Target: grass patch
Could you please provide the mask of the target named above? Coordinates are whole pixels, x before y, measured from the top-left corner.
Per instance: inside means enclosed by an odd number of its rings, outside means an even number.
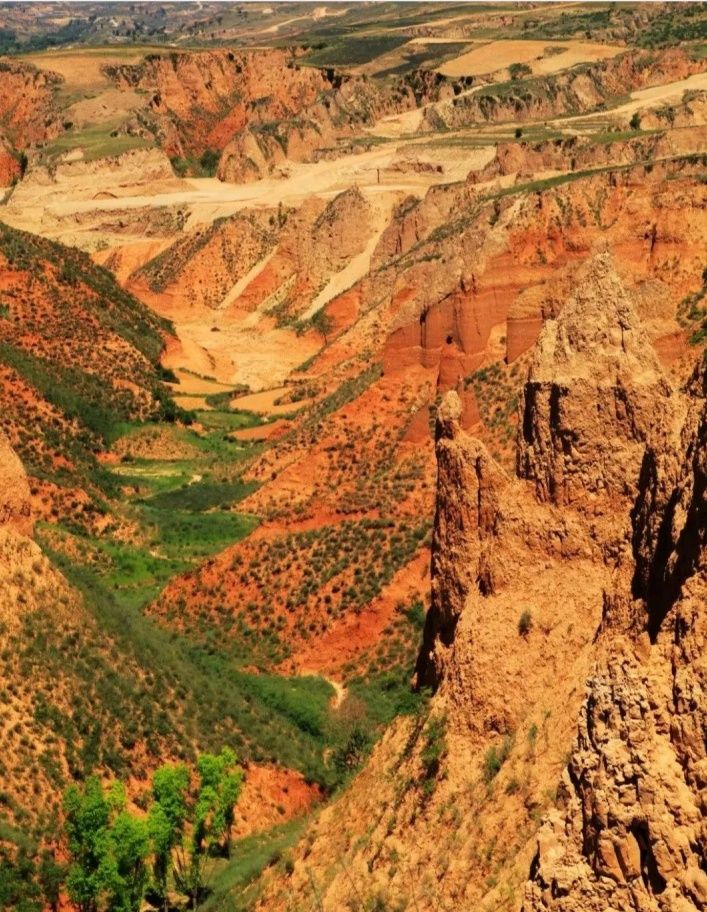
[[[306,57],[306,63],[315,66],[355,66],[368,63],[378,57],[383,55],[408,42],[409,37],[401,35],[381,35],[358,37],[338,37],[332,40],[325,39],[325,46],[317,49]]]
[[[305,818],[299,818],[265,832],[253,834],[232,843],[230,861],[220,860],[212,881],[211,894],[199,908],[205,912],[246,912],[250,909],[258,894],[257,881],[265,869],[283,860],[286,852],[296,843],[303,831],[306,823]]]
[[[146,681],[138,682],[138,696],[128,692],[124,697],[129,705],[116,705],[116,712],[129,717],[131,698],[148,705],[163,716],[162,722],[151,720],[145,734],[151,738],[160,733],[171,736],[180,746],[180,751],[190,757],[194,750],[214,750],[225,743],[231,744],[241,757],[258,762],[276,762],[301,771],[313,781],[330,781],[323,755],[324,739],[318,732],[319,720],[328,686],[323,680],[318,683],[241,672],[231,657],[212,646],[202,646],[163,628],[144,615],[134,599],[124,597],[121,590],[111,590],[106,579],[90,568],[76,564],[56,551],[49,555],[83,595],[86,606],[96,619],[100,628],[113,642],[114,657],[111,663],[117,668],[138,666],[147,673]],[[116,672],[106,675],[106,682],[115,682]],[[106,695],[110,705],[116,702]]]
[[[84,152],[84,161],[92,161],[102,158],[116,156],[131,150],[141,148],[146,148],[152,144],[142,137],[116,133],[120,124],[114,122],[87,126],[80,130],[69,130],[49,142],[44,148],[44,153],[52,159],[79,148]]]
[[[183,510],[201,512],[217,507],[224,508],[243,499],[256,490],[259,484],[253,482],[244,482],[240,480],[229,482],[216,482],[208,480],[204,480],[196,483],[186,485],[179,489],[165,492],[150,498],[148,504],[152,509],[169,510]]]

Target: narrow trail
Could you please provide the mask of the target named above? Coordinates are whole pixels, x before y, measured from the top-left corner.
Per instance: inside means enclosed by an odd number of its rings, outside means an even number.
[[[345,685],[322,674],[321,672],[310,669],[299,669],[298,676],[304,677],[311,676],[318,677],[324,680],[334,689],[335,693],[332,699],[331,704],[332,709],[337,710],[341,707],[346,697],[348,692]]]

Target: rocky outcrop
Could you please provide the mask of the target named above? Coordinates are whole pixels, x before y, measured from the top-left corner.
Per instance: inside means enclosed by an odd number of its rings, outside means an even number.
[[[489,552],[498,518],[498,496],[508,480],[481,443],[461,431],[462,402],[458,394],[454,390],[446,395],[438,411],[436,430],[436,450],[438,469],[437,502],[432,549],[432,609],[429,613],[417,668],[418,683],[422,686],[436,686],[441,679],[441,666],[434,656],[437,645],[448,647],[452,645],[456,626],[472,590],[491,591],[493,584],[490,568]]]
[[[506,478],[480,444],[459,430],[460,402],[454,393],[446,396],[437,418],[438,496],[433,547],[432,597],[418,669],[418,682],[440,688],[457,721],[477,731],[512,732],[522,702],[507,684],[513,646],[509,641],[504,655],[489,656],[490,634],[513,604],[532,603],[532,617],[543,615],[546,598],[562,604],[573,625],[599,613],[601,621],[583,646],[593,652],[595,665],[579,715],[578,734],[559,789],[558,808],[551,811],[537,837],[537,850],[525,896],[525,912],[572,912],[701,910],[706,902],[704,802],[707,763],[704,649],[707,641],[707,470],[706,358],[683,394],[674,392],[664,375],[607,255],[602,254],[581,270],[573,296],[540,335],[524,390],[518,439],[518,483]],[[541,592],[525,574],[532,564],[544,566]],[[532,692],[536,671],[528,655],[525,685]],[[552,542],[560,543],[562,569],[557,577]],[[581,583],[572,583],[587,558]]]
[[[341,74],[332,69],[300,66],[295,52],[283,49],[266,50],[179,52],[149,55],[140,64],[109,66],[105,70],[119,88],[150,92],[150,100],[143,118],[169,155],[198,158],[206,149],[221,152],[217,174],[222,181],[252,181],[273,172],[287,158],[298,161],[315,161],[321,149],[335,147],[337,136],[355,135],[362,123],[372,123],[380,115],[415,108],[415,90],[404,82],[388,90],[366,79]]]
[[[707,674],[704,657],[707,640],[707,466],[705,459],[707,436],[706,363],[704,359],[688,388],[687,417],[671,444],[647,448],[633,517],[636,609],[642,623],[627,641],[609,626],[603,633],[608,656],[590,680],[573,753],[562,780],[560,805],[542,827],[523,909],[527,911],[599,912],[609,908],[621,912],[689,912],[707,907],[707,839],[705,793],[707,782]]]
[[[515,122],[542,119],[554,115],[595,110],[612,98],[621,97],[628,91],[686,78],[705,69],[705,62],[692,60],[682,49],[672,48],[661,52],[630,51],[615,58],[590,65],[583,65],[546,77],[537,77],[485,86],[478,90],[459,95],[450,101],[428,107],[424,112],[423,122],[430,130],[455,129],[481,122]]]
[[[576,275],[577,289],[556,320],[548,320],[538,340],[520,406],[517,475],[534,482],[538,499],[561,505],[608,495],[634,496],[646,443],[670,426],[671,389],[607,254],[600,255]]]
[[[413,109],[416,97],[407,85],[386,89],[372,81],[339,75],[330,70],[321,71],[325,80],[316,99],[296,107],[288,116],[273,113],[266,106],[249,111],[245,125],[235,133],[224,148],[217,171],[219,179],[231,182],[245,182],[276,174],[286,160],[310,162],[364,150],[360,144],[344,145],[348,139],[361,140],[361,124],[371,124],[386,114]]]
[[[5,59],[0,62],[0,125],[12,139],[14,147],[21,151],[31,145],[43,142],[56,136],[62,131],[61,119],[54,100],[54,90],[63,79],[55,73],[39,70],[29,64],[11,59]]]
[[[21,168],[20,161],[9,143],[0,135],[0,188],[12,186],[21,176]]]
[[[698,573],[707,538],[707,357],[695,371],[688,385],[688,393],[691,399],[682,429],[668,445],[650,447],[645,456],[641,474],[640,491],[634,512],[634,546],[636,559],[635,594],[645,601],[648,613],[648,633],[654,638],[686,582]]]
[[[31,535],[33,527],[30,490],[27,475],[21,461],[12,448],[4,433],[0,430],[0,528],[8,528],[25,535]]]

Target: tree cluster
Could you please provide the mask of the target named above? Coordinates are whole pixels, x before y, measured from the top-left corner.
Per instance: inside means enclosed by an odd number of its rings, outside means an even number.
[[[47,851],[38,864],[21,850],[14,859],[0,851],[0,907],[25,912],[38,912],[47,904],[56,910],[63,890],[78,912],[138,912],[146,899],[152,906],[168,910],[182,896],[194,909],[207,894],[215,858],[228,855],[235,808],[243,785],[243,773],[232,750],[225,748],[218,754],[203,754],[198,758],[195,772],[182,763],[164,765],[154,772],[144,814],[136,814],[128,809],[124,784],[117,782],[106,788],[97,776],[80,785],[71,785],[63,795],[64,830],[69,859],[67,866],[59,865]]]

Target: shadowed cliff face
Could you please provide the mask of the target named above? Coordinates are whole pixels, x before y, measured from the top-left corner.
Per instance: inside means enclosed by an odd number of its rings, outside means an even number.
[[[704,909],[707,898],[705,803],[707,709],[704,653],[707,640],[707,571],[705,542],[707,526],[706,473],[707,411],[705,400],[707,365],[703,359],[686,391],[687,413],[679,432],[669,444],[646,449],[633,518],[635,617],[641,621],[627,639],[618,637],[610,622],[603,633],[608,655],[589,682],[587,697],[579,719],[577,739],[562,782],[560,807],[549,818],[539,834],[537,855],[526,891],[525,910],[676,910]]]
[[[606,255],[598,256],[583,269],[577,288],[557,319],[548,321],[537,343],[520,406],[516,481],[506,478],[479,442],[468,437],[459,426],[460,402],[452,392],[444,400],[437,425],[438,497],[433,550],[432,603],[418,665],[418,682],[436,687],[457,722],[479,731],[512,731],[526,698],[502,686],[515,651],[512,642],[489,658],[488,631],[497,624],[505,601],[529,602],[528,568],[535,565],[542,583],[530,600],[538,617],[545,599],[561,603],[566,616],[596,620],[584,643],[593,664],[568,765],[562,775],[557,804],[540,828],[523,907],[525,911],[688,910],[704,908],[707,898],[705,805],[707,708],[704,651],[707,638],[706,499],[707,408],[705,402],[707,359],[697,368],[685,390],[675,391],[666,379]],[[525,686],[531,694],[537,685],[534,653],[528,648]],[[560,574],[552,570],[551,542],[562,540]],[[582,557],[590,558],[577,576]]]
[[[634,512],[634,547],[636,558],[636,571],[634,579],[634,594],[646,602],[648,610],[648,631],[653,641],[687,581],[699,574],[707,537],[707,409],[704,402],[707,397],[707,359],[703,359],[691,378],[687,390],[691,400],[686,419],[672,446],[648,449],[641,470],[640,491]]]
[[[649,446],[664,447],[682,407],[661,368],[607,254],[599,254],[577,273],[575,289],[557,319],[547,322],[536,345],[520,402],[516,454],[516,480],[513,484],[480,443],[460,431],[460,404],[456,394],[447,396],[441,408],[437,428],[438,491],[432,563],[432,603],[418,666],[418,682],[437,686],[443,678],[441,654],[454,644],[456,625],[471,601],[495,594],[500,585],[516,589],[519,603],[524,597],[514,565],[543,560],[553,551],[553,536],[559,536],[563,557],[584,552],[597,564],[624,580],[619,596],[610,592],[604,600],[604,614],[620,615],[629,627],[633,609],[629,595],[633,564],[630,555],[631,513]],[[572,590],[557,595],[572,604]]]

